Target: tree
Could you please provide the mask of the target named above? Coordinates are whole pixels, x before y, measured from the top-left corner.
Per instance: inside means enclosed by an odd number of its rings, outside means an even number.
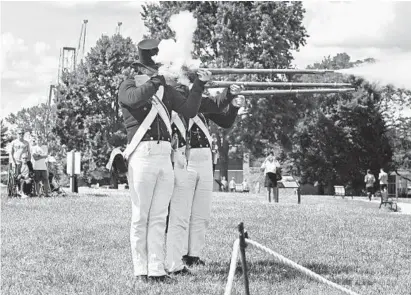
[[[367,169],[371,169],[376,174],[381,167],[388,168],[392,166],[392,150],[387,133],[388,129],[385,119],[380,107],[381,103],[384,99],[382,93],[371,84],[361,78],[347,77],[337,74],[330,74],[320,77],[300,77],[305,82],[326,82],[330,81],[349,82],[355,86],[357,90],[352,93],[331,94],[314,97],[314,107],[301,121],[294,136],[294,148],[292,156],[303,183],[307,182],[312,183],[319,181],[330,188],[334,185],[339,184],[351,185],[357,192],[363,188],[363,177]],[[318,63],[309,68],[326,68],[335,67],[339,69],[352,66],[349,56],[344,53],[331,58],[325,58],[322,63]],[[356,61],[357,65],[363,61]]]
[[[94,176],[99,175],[95,170],[104,171],[104,167],[109,158],[110,153],[113,147],[124,147],[127,143],[125,126],[123,125],[121,113],[117,101],[118,88],[121,82],[132,73],[131,64],[138,56],[136,47],[130,38],[125,38],[118,34],[111,37],[102,36],[86,57],[84,63],[79,65],[74,73],[70,73],[65,77],[67,82],[58,86],[57,97],[58,102],[57,107],[58,122],[54,130],[59,137],[62,144],[66,145],[68,150],[82,151],[82,164],[83,176],[89,183],[92,179],[91,172],[95,171]]]
[[[184,10],[192,12],[198,21],[198,25],[194,38],[194,58],[199,58],[206,67],[261,68],[289,68],[293,59],[291,50],[297,50],[304,45],[307,35],[302,23],[304,12],[301,2],[221,2],[203,1],[201,2],[163,2],[143,5],[142,17],[152,37],[163,39],[172,38],[173,34],[167,25],[170,16]],[[302,104],[297,103],[296,97],[288,95],[275,98],[249,98],[247,102],[248,108],[247,115],[242,117],[243,124],[237,122],[231,130],[219,130],[219,147],[221,159],[223,165],[222,174],[227,177],[228,156],[229,144],[243,146],[255,153],[262,153],[264,149],[264,140],[288,142],[287,131],[293,126],[298,113],[295,109],[302,109]],[[279,79],[276,75],[263,76],[257,75],[238,76],[229,74],[225,79],[256,81]],[[266,128],[262,129],[263,123]]]
[[[9,141],[9,135],[7,134],[8,130],[8,128],[4,123],[3,119],[1,119],[0,122],[1,141],[1,147],[2,149],[5,148]]]
[[[1,119],[0,122],[1,141],[1,164],[3,165],[7,164],[8,160],[8,154],[6,150],[6,148],[11,139],[8,133],[8,128],[4,123],[3,119]]]

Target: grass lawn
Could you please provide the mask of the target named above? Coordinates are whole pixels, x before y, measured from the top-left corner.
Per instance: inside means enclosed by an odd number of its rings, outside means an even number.
[[[297,205],[295,198],[280,197],[280,204],[267,204],[263,195],[224,193],[214,193],[212,217],[208,231],[204,258],[208,266],[195,268],[192,276],[178,278],[177,284],[138,285],[133,282],[129,242],[130,204],[126,193],[102,190],[65,198],[33,199],[2,199],[1,225],[2,245],[1,253],[2,261],[2,294],[111,294],[190,294],[223,294],[227,278],[232,245],[237,236],[237,224],[243,220],[251,238],[332,281],[342,285],[360,294],[411,294],[411,239],[410,234],[411,216],[393,213],[384,208],[379,210],[377,204],[323,196],[302,196],[302,205]],[[342,294],[341,292],[307,278],[294,270],[276,263],[272,257],[255,249],[247,248],[246,253],[249,266],[251,294]],[[232,294],[244,294],[242,280],[238,270]]]

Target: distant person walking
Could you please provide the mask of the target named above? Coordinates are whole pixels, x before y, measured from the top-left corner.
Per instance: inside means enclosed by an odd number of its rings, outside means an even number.
[[[365,175],[364,181],[366,185],[366,188],[369,200],[371,201],[371,199],[374,195],[374,184],[376,180],[373,174],[372,174],[370,169],[368,169],[367,172],[366,177]]]
[[[236,187],[236,184],[235,179],[233,176],[230,182],[229,181],[229,186],[230,192],[234,192]]]
[[[380,186],[380,190],[383,191],[387,190],[388,186],[388,175],[381,167],[379,175]]]
[[[268,156],[265,160],[261,167],[261,170],[263,170],[265,175],[265,187],[267,187],[268,195],[268,201],[271,202],[271,190],[272,188],[273,192],[275,202],[278,202],[278,197],[277,176],[277,168],[279,168],[279,164],[276,160],[273,152],[270,152]]]

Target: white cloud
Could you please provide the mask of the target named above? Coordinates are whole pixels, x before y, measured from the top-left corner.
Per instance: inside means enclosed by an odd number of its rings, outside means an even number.
[[[32,86],[34,84],[31,81],[27,80],[15,80],[14,83],[15,86],[22,88],[27,88]]]
[[[24,40],[15,36],[10,33],[2,34],[2,43],[6,49],[2,54],[1,97],[1,116],[6,116],[11,112],[17,112],[23,107],[30,107],[41,103],[46,102],[49,85],[57,80],[57,73],[59,61],[58,56],[44,55],[50,49],[50,45],[43,42],[37,42],[30,47],[35,50],[29,51]]]
[[[51,1],[50,3],[55,6],[65,8],[69,8],[69,9],[73,8],[82,7],[91,7],[97,4],[99,1],[86,0],[80,1],[64,0],[60,0],[58,1]]]
[[[6,33],[2,33],[2,51],[6,53],[8,53],[11,51],[25,52],[29,49],[28,48],[25,44],[24,40],[20,38],[16,38],[12,33],[8,32]]]
[[[42,55],[48,50],[51,48],[50,45],[43,42],[36,42],[34,46],[35,53],[38,55]]]
[[[351,56],[352,60],[362,59],[372,57],[379,59],[388,56],[396,55],[411,49],[411,40],[409,28],[411,28],[411,2],[405,2],[377,1],[372,3],[368,1],[338,2],[316,1],[303,1],[306,12],[303,23],[310,36],[307,40],[307,45],[294,53],[295,63],[299,68],[315,62],[320,62],[324,56],[332,56],[338,53],[345,52]]]
[[[394,6],[393,2],[372,2],[372,6],[370,2],[355,1],[357,2],[303,2],[306,9],[306,16],[304,23],[310,36],[309,40],[310,44],[320,47],[321,46],[327,47],[340,45],[345,47],[350,46],[371,46],[379,41],[382,36],[381,31],[395,20]]]
[[[13,33],[8,32],[7,33],[3,33],[1,36],[1,71],[2,73],[8,69],[8,63],[11,54],[17,54],[21,56],[22,56],[22,53],[26,53],[28,50],[28,48],[25,43],[23,39],[14,37]]]
[[[0,117],[7,117],[10,113],[19,111],[20,110],[24,107],[29,107],[37,105],[41,103],[46,103],[47,99],[46,95],[42,96],[37,94],[21,95],[12,95],[5,97],[4,96],[2,92],[1,109]]]

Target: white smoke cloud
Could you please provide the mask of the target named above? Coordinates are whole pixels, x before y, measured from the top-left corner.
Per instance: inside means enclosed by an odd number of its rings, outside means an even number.
[[[159,74],[163,75],[167,78],[177,78],[179,83],[187,85],[189,84],[189,80],[184,73],[183,68],[196,69],[200,66],[200,60],[194,60],[192,57],[192,52],[194,49],[193,39],[194,33],[197,27],[197,21],[191,12],[187,11],[183,11],[178,14],[171,16],[168,24],[171,30],[175,32],[175,41],[172,39],[162,40],[159,45],[159,52],[157,56],[153,57],[154,61],[163,64],[159,69]]]
[[[380,86],[391,85],[399,88],[403,88],[411,90],[411,80],[409,76],[409,70],[411,67],[411,52],[400,54],[394,56],[386,57],[375,63],[371,63],[359,65],[358,67],[340,70],[338,72],[342,73],[356,76],[361,77],[367,80]]]

